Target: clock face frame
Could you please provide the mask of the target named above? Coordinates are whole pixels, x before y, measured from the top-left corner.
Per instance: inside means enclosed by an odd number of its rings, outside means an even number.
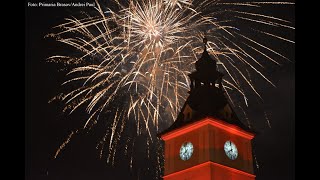
[[[190,142],[186,142],[182,144],[180,150],[180,158],[184,161],[186,161],[190,159],[193,153],[194,147],[193,149],[193,144]]]
[[[234,160],[238,157],[238,151],[236,145],[231,141],[226,141],[224,145],[224,149],[225,153],[229,159]]]

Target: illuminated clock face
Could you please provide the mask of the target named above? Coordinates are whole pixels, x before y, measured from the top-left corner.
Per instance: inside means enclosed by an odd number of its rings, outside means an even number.
[[[185,161],[191,158],[191,157],[193,153],[193,144],[190,142],[187,142],[183,143],[180,149],[180,158]]]
[[[229,159],[234,160],[236,159],[238,155],[238,151],[236,146],[233,142],[229,141],[226,141],[224,145],[224,150]]]

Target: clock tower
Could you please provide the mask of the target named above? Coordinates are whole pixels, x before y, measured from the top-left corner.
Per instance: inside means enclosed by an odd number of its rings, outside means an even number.
[[[216,61],[211,58],[206,49],[207,40],[204,37],[204,51],[200,59],[195,64],[197,70],[189,75],[190,81],[190,94],[176,120],[168,129],[159,134],[165,145],[164,156],[165,159],[163,180],[254,180],[255,176],[253,170],[252,149],[251,142],[254,137],[253,131],[247,127],[239,120],[226,99],[222,87],[222,80],[223,74],[217,71],[216,65]]]

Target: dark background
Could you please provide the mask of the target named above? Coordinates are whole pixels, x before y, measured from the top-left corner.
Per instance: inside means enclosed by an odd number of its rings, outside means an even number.
[[[106,179],[138,179],[136,171],[140,171],[138,167],[135,171],[129,169],[127,164],[121,164],[115,167],[108,166],[103,160],[99,159],[97,150],[95,149],[97,141],[94,135],[90,134],[86,135],[80,135],[72,140],[66,149],[64,149],[57,159],[53,159],[56,150],[72,129],[72,124],[77,121],[76,117],[72,117],[68,118],[62,115],[58,107],[53,104],[48,104],[48,100],[55,96],[59,91],[60,85],[64,79],[63,73],[57,72],[57,67],[53,64],[47,63],[45,59],[55,54],[57,49],[61,48],[61,44],[57,43],[51,39],[45,39],[44,36],[50,32],[53,26],[63,22],[63,18],[73,15],[75,11],[79,11],[82,8],[54,8],[36,7],[38,8],[27,7],[27,3],[25,3],[25,95],[26,99],[25,104],[25,179],[30,180],[76,179],[80,180],[89,179],[99,180]],[[294,63],[289,63],[271,72],[270,77],[276,84],[277,88],[266,87],[263,96],[268,107],[268,111],[273,112],[270,119],[272,128],[265,128],[256,138],[254,142],[254,151],[256,155],[259,167],[256,171],[257,180],[287,180],[294,179],[295,163],[294,153],[295,97],[295,67]],[[294,49],[292,46],[284,47],[275,45],[274,49],[279,50],[283,50],[290,59],[294,61]],[[288,12],[275,12],[276,14],[293,16],[294,10],[289,8]],[[141,165],[147,160],[141,159]],[[150,176],[142,179],[154,179]],[[293,22],[295,17],[290,17]],[[257,116],[257,120],[263,117]]]

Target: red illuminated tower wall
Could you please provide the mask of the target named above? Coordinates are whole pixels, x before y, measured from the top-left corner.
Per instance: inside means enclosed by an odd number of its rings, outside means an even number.
[[[234,125],[232,125],[218,119],[209,117],[181,127],[170,132],[165,133],[161,137],[165,142],[165,163],[164,180],[251,180],[255,179],[253,168],[251,141],[254,136],[253,134],[245,131]],[[180,147],[185,142],[192,142],[194,147],[194,151],[190,159],[186,161],[181,160],[179,156]],[[229,159],[224,152],[224,143],[229,140],[234,142],[238,150],[238,157],[234,160]]]

